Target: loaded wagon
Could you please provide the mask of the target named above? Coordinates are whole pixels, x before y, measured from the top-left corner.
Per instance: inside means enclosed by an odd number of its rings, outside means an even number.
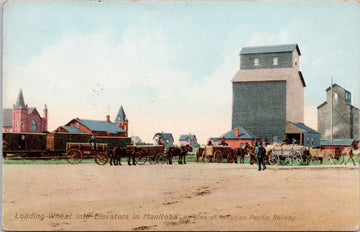
[[[217,146],[207,145],[207,146],[199,148],[196,153],[196,162],[200,161],[200,156],[204,162],[212,162],[213,160],[218,163],[222,163],[223,159],[227,159],[227,162],[230,163],[234,162],[235,159],[232,148],[229,146],[220,146],[222,145]]]
[[[280,165],[285,165],[289,164],[294,165],[307,165],[309,164],[311,160],[310,156],[309,151],[306,147],[298,145],[286,145],[284,146],[275,146],[272,148],[272,152],[269,156],[269,161],[271,165],[279,164]]]

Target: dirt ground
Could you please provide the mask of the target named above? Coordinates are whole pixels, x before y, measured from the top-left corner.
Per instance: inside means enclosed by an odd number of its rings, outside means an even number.
[[[99,166],[95,164],[61,165],[3,165],[2,221],[4,230],[278,230],[337,230],[350,231],[359,230],[359,166],[330,166],[288,167],[270,166],[264,171],[258,172],[255,166],[235,164],[215,164],[191,163],[184,165],[158,165],[128,166],[124,164],[120,167],[107,166]]]

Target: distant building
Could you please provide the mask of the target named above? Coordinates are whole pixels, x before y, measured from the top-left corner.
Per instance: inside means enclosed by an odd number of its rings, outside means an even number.
[[[223,138],[228,145],[229,146],[234,149],[237,148],[242,147],[247,143],[249,143],[251,146],[255,140],[259,140],[259,138],[246,130],[242,127],[236,127],[218,138],[218,144],[221,144]]]
[[[173,146],[174,142],[174,139],[171,133],[166,133],[160,132],[162,133],[156,133],[153,138],[153,144],[156,145],[158,140],[160,136],[165,143],[166,143],[165,146],[168,147],[173,147],[174,145]]]
[[[318,111],[318,130],[321,134],[321,139],[331,139],[331,134],[333,135],[333,139],[354,139],[359,140],[360,129],[359,128],[359,109],[351,104],[352,101],[351,92],[347,90],[336,84],[333,84],[333,110],[331,108],[331,87],[326,89],[326,101],[317,107]],[[331,126],[331,112],[333,111],[333,126]]]
[[[214,137],[212,137],[208,139],[207,142],[211,141],[212,143],[212,145],[217,146],[219,141],[219,139]]]
[[[128,122],[129,124],[127,117],[125,113],[122,105],[121,105],[117,115],[115,119],[115,123],[119,125],[119,127],[126,131],[125,137],[129,136],[128,135]]]
[[[98,120],[78,119],[80,118],[73,119],[63,126],[58,127],[55,131],[57,132],[72,133],[79,133],[94,134],[95,136],[108,137],[128,137],[128,120],[126,116],[122,106],[121,106],[118,114],[116,117],[115,122],[111,122],[109,114],[106,116],[106,120],[102,121],[103,120]]]
[[[42,132],[47,131],[48,117],[48,110],[46,104],[43,111],[44,117],[41,117],[39,113],[35,107],[28,107],[24,100],[22,90],[20,90],[16,103],[12,108],[7,108],[3,109],[3,119],[2,117],[3,125],[3,132]]]
[[[132,136],[131,138],[132,144],[136,144],[137,143],[142,142],[141,138],[137,136]]]
[[[330,139],[320,140],[321,145],[321,149],[338,149],[342,151],[343,150],[346,148],[351,146],[356,147],[357,144],[354,139],[334,139],[332,140]]]
[[[320,133],[302,123],[297,123],[287,122],[286,125],[286,136],[289,140],[292,143],[309,147],[320,147]]]
[[[192,146],[197,143],[197,140],[196,135],[188,134],[190,135],[181,135],[179,139],[179,146],[183,146],[187,145]]]
[[[300,59],[301,53],[297,44],[292,44],[288,45],[265,46],[259,47],[243,47],[240,53],[240,69],[232,80],[233,86],[232,128],[243,127],[255,134],[261,138],[266,139],[270,142],[283,140],[285,135],[285,129],[286,121],[290,121],[300,123],[304,123],[304,90],[306,86],[304,79],[300,70]]]

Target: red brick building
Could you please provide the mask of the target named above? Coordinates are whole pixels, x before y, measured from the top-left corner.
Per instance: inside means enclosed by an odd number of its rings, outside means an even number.
[[[55,131],[57,132],[72,133],[80,133],[93,134],[100,137],[128,137],[128,120],[122,106],[121,106],[117,116],[116,117],[115,122],[111,122],[109,114],[106,116],[106,120],[102,121],[103,120],[98,120],[78,119],[80,118],[73,119],[63,126],[58,127]]]
[[[22,90],[20,90],[16,103],[12,108],[7,108],[3,109],[3,132],[42,132],[47,131],[48,117],[48,110],[46,104],[43,111],[44,117],[41,117],[39,113],[35,107],[28,107],[24,100]]]
[[[255,140],[258,141],[260,141],[258,137],[249,132],[245,129],[242,127],[237,127],[233,129],[226,133],[222,136],[218,138],[218,144],[220,145],[224,139],[227,144],[233,149],[241,147],[247,143],[249,143],[251,146]]]

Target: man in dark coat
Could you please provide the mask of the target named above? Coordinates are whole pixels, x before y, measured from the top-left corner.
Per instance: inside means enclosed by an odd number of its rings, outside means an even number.
[[[266,153],[266,149],[263,147],[261,141],[258,145],[258,146],[255,151],[255,154],[257,158],[258,166],[258,171],[261,171],[261,165],[263,166],[263,170],[267,169],[266,168],[264,161],[264,160]]]
[[[98,144],[97,139],[93,133],[92,135],[89,139],[88,142],[92,145],[92,149],[94,149],[98,150]]]

